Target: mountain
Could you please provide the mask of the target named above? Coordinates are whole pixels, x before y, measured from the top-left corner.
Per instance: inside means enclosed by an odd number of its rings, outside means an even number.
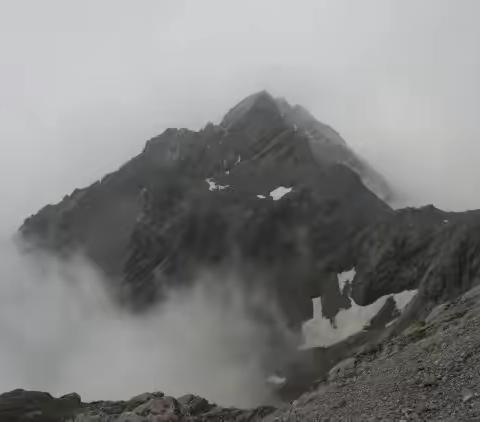
[[[301,106],[294,106],[263,91],[247,97],[229,111],[219,125],[208,124],[198,132],[182,129],[169,129],[147,142],[143,152],[117,170],[87,188],[76,190],[56,205],[49,205],[25,221],[20,232],[32,245],[64,254],[80,249],[114,281],[123,299],[139,310],[160,299],[165,289],[191,282],[202,268],[234,271],[248,281],[260,274],[264,286],[275,297],[292,325],[297,327],[312,314],[310,299],[321,294],[319,279],[325,257],[342,248],[364,227],[390,214],[392,210],[378,196],[388,194],[387,185],[380,176],[350,150],[343,139],[331,128],[319,122]],[[381,188],[374,194],[365,184]]]
[[[203,270],[213,274],[219,283],[231,272],[247,291],[265,290],[282,312],[290,328],[303,332],[303,341],[293,355],[282,360],[283,348],[272,349],[269,369],[276,369],[277,396],[290,400],[313,388],[312,395],[303,394],[299,406],[271,412],[285,420],[295,420],[290,412],[298,412],[305,421],[317,417],[319,408],[331,407],[332,420],[343,420],[338,390],[358,399],[358,420],[377,413],[371,405],[373,392],[380,392],[369,384],[379,382],[379,368],[397,374],[405,395],[411,395],[409,365],[397,371],[403,359],[418,359],[436,365],[427,355],[433,349],[445,366],[460,346],[444,345],[448,339],[472,349],[473,327],[462,316],[477,308],[478,296],[474,294],[480,281],[480,211],[446,212],[431,206],[393,210],[386,202],[393,195],[382,177],[352,151],[336,131],[315,119],[308,111],[262,91],[247,97],[229,111],[218,125],[209,122],[202,130],[170,129],[149,141],[139,155],[89,187],[76,190],[56,205],[49,205],[27,219],[19,230],[30,250],[47,250],[63,256],[80,250],[105,272],[120,303],[140,312],[161,301],[169,290],[193,284]],[[467,331],[470,339],[453,335],[449,321]],[[262,420],[263,416],[239,414],[223,420]],[[397,398],[386,392],[384,409],[392,409]],[[362,378],[358,388],[345,386],[353,375]],[[431,379],[422,394],[435,393]],[[417,345],[427,335],[432,335],[431,344]],[[429,375],[441,376],[442,370],[429,368]],[[387,377],[389,389],[393,389],[394,379]],[[433,398],[445,409],[445,401]],[[451,407],[461,413],[460,405]]]

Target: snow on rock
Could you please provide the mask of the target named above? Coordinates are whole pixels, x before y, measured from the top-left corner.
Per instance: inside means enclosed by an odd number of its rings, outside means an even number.
[[[257,195],[256,194],[257,198],[261,199],[265,199],[267,198],[263,195]]]
[[[314,141],[314,142],[319,140],[319,137],[314,135],[310,130],[305,130],[305,135],[310,141]]]
[[[340,292],[343,292],[344,287],[347,282],[352,282],[356,274],[355,268],[351,268],[353,269],[337,274],[337,276]]]
[[[400,293],[396,294],[393,295],[394,302],[395,300],[396,308],[401,312],[407,306],[416,294],[418,290],[407,290]]]
[[[287,378],[279,376],[275,374],[273,374],[266,378],[267,383],[279,386],[285,384]]]
[[[215,181],[212,178],[209,178],[205,179],[206,182],[209,186],[209,191],[220,191],[226,189],[230,187],[230,185],[217,185]]]
[[[398,319],[399,318],[396,318],[388,322],[385,326],[385,327],[389,327],[395,323]]]
[[[333,324],[329,319],[324,317],[322,313],[322,306],[320,298],[313,298],[313,318],[304,323],[302,329],[304,337],[304,344],[300,347],[303,349],[320,346],[327,347],[339,342],[363,330],[382,308],[389,297],[392,297],[396,304],[397,310],[402,311],[415,295],[418,290],[409,290],[396,294],[382,296],[373,303],[369,305],[363,306],[357,305],[354,300],[350,297],[351,307],[348,309],[341,309],[335,317]]]
[[[288,193],[292,191],[293,188],[291,187],[287,187],[281,186],[271,191],[269,195],[271,196],[274,201],[275,199],[275,201],[280,199]]]

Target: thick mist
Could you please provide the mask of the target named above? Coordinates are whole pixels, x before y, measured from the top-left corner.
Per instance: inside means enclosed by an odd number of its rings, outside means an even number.
[[[209,121],[218,121],[227,110],[248,94],[263,89],[309,108],[318,118],[336,128],[353,148],[373,164],[402,194],[402,204],[435,203],[438,207],[457,210],[480,207],[480,178],[477,162],[480,151],[477,111],[480,107],[480,52],[478,48],[480,3],[475,0],[337,0],[265,1],[175,0],[171,1],[87,0],[73,4],[58,0],[0,0],[0,176],[9,182],[0,185],[0,196],[8,206],[0,210],[2,221],[8,212],[13,229],[25,215],[112,171],[141,150],[145,141],[170,126],[199,128]]]
[[[168,395],[179,396],[188,393],[198,394],[223,405],[249,407],[273,401],[272,386],[267,384],[266,379],[270,374],[265,361],[273,352],[270,340],[271,328],[255,319],[252,310],[261,307],[262,312],[277,322],[276,335],[283,334],[284,345],[294,339],[282,324],[282,319],[269,298],[258,291],[242,291],[242,284],[233,276],[219,280],[215,275],[206,273],[199,275],[198,282],[190,288],[173,292],[163,305],[145,314],[134,316],[117,308],[103,288],[104,282],[97,271],[84,259],[78,256],[65,262],[48,256],[24,256],[13,245],[3,242],[1,246],[2,259],[0,265],[0,392],[17,388],[36,389],[58,395],[74,391],[79,393],[84,400],[127,399],[144,391],[163,391]]]

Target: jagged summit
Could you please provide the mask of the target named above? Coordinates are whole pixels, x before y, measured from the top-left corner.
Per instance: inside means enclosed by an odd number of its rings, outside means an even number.
[[[266,91],[262,90],[243,99],[226,114],[220,124],[223,129],[235,131],[244,131],[250,139],[258,140],[280,132],[290,130],[297,133],[298,137],[292,137],[289,142],[300,137],[306,144],[307,148],[314,159],[325,164],[340,164],[348,166],[360,176],[364,184],[378,196],[384,200],[391,201],[394,195],[388,184],[383,177],[370,166],[367,162],[352,151],[340,134],[331,127],[319,121],[304,107],[300,105],[292,105],[283,97],[275,97]]]
[[[251,119],[255,114],[257,118],[269,116],[268,120],[275,118],[282,118],[283,122],[294,127],[295,130],[300,129],[310,132],[318,131],[323,133],[331,142],[346,145],[346,143],[336,131],[329,126],[320,122],[304,107],[298,104],[292,105],[283,97],[275,97],[265,90],[249,95],[228,111],[222,120],[220,126],[227,129],[233,128],[246,120]]]
[[[263,116],[268,115],[278,115],[280,118],[280,110],[273,96],[265,90],[263,90],[248,96],[242,100],[227,112],[219,125],[227,129],[231,129],[240,124],[246,119],[251,118],[253,113],[262,113]]]
[[[272,120],[279,126],[287,125],[292,127],[296,130],[303,130],[311,136],[320,135],[332,142],[337,144],[346,145],[346,143],[337,132],[329,126],[318,121],[307,109],[302,106],[297,104],[292,106],[284,97],[273,97],[266,89],[249,95],[228,111],[222,120],[220,126],[226,129],[234,129],[252,118],[257,119],[265,119],[265,124],[272,124]]]

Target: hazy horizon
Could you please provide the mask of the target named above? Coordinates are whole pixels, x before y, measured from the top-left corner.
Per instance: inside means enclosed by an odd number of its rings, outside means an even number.
[[[480,207],[475,194],[480,186],[476,161],[480,148],[476,111],[480,106],[480,83],[477,77],[480,64],[480,51],[474,47],[480,31],[476,24],[480,3],[472,1],[425,0],[421,1],[369,0],[360,3],[352,0],[283,2],[162,1],[92,1],[70,4],[56,0],[37,2],[1,0],[0,5],[1,40],[0,79],[0,170],[4,181],[0,193],[7,206],[2,209],[0,219],[10,232],[44,204],[58,201],[75,188],[88,185],[141,151],[146,140],[169,127],[199,128],[209,121],[216,121],[241,98],[262,88],[308,108],[317,118],[339,131],[351,147],[408,196],[412,205],[432,203],[439,207],[458,210]]]

